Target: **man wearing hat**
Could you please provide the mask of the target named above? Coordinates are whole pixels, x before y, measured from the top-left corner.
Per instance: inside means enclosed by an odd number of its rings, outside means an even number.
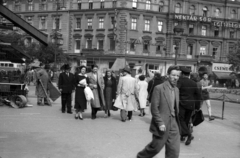
[[[72,92],[73,92],[75,87],[74,84],[75,83],[74,76],[71,72],[70,74],[71,66],[70,68],[69,64],[65,64],[63,67],[63,71],[59,76],[58,86],[59,90],[61,93],[62,113],[65,113],[66,109],[66,104],[67,106],[67,113],[72,114],[71,108],[72,110],[71,102],[71,98]]]
[[[131,121],[132,116],[132,112],[133,110],[137,110],[137,103],[135,97],[136,92],[137,94],[137,84],[136,79],[131,76],[131,72],[129,68],[127,67],[123,69],[123,77],[120,78],[117,91],[118,97],[115,102],[114,106],[120,109],[121,109],[121,118],[123,122],[125,122],[128,116],[129,121]],[[126,115],[127,112],[127,117]]]
[[[182,72],[182,76],[179,78],[178,82],[178,86],[180,94],[179,107],[179,119],[181,127],[181,140],[184,141],[186,136],[188,137],[186,143],[185,141],[185,145],[189,145],[194,137],[192,135],[191,131],[189,127],[191,117],[193,112],[195,108],[195,104],[198,100],[200,103],[201,99],[201,95],[196,83],[197,82],[195,82],[189,78],[191,70],[185,67],[181,67],[180,71]]]
[[[36,89],[35,93],[37,96],[37,104],[39,105],[43,105],[42,103],[42,99],[44,99],[44,104],[46,105],[50,105],[50,104],[47,99],[48,84],[49,80],[49,76],[45,68],[45,65],[42,63],[40,63],[39,68],[35,69],[35,79]]]

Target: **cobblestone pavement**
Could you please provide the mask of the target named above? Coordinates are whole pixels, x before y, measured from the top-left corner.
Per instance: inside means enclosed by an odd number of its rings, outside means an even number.
[[[143,119],[138,116],[139,112],[135,113],[131,122],[121,123],[119,116],[119,112],[112,112],[111,118],[103,118],[103,112],[99,112],[96,120],[90,120],[90,107],[84,114],[85,119],[83,121],[75,120],[73,115],[67,114],[62,114],[60,110],[60,100],[57,100],[52,107],[44,106],[36,106],[36,99],[34,96],[34,87],[30,86],[29,103],[34,106],[22,109],[14,109],[7,107],[0,107],[0,157],[3,158],[135,158],[138,151],[142,150],[151,140],[151,135],[149,131],[151,116],[146,108],[147,114]],[[200,125],[194,128],[194,139],[191,145],[186,146],[181,142],[180,158],[240,158],[240,151],[240,104],[228,103],[225,104],[224,120],[221,119],[222,113],[222,103],[219,101],[211,101],[212,105],[212,112],[216,119],[210,122],[207,117],[207,109],[205,104],[202,108],[206,117],[205,121]],[[164,149],[155,157],[156,158],[164,158]]]

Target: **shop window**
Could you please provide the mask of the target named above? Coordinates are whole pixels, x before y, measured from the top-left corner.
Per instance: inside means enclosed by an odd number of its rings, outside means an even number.
[[[92,49],[92,38],[87,38],[86,41],[86,49]]]
[[[104,0],[101,0],[100,3],[100,8],[103,9],[104,7]]]
[[[146,2],[146,10],[150,10],[151,8],[151,2],[152,1],[148,0]]]
[[[43,15],[40,19],[40,28],[39,29],[43,30],[47,29],[46,24],[46,17],[44,16]]]
[[[115,50],[115,42],[114,38],[110,38],[110,50],[113,51]]]
[[[236,10],[231,10],[231,17],[232,19],[236,19],[237,18],[237,14]]]
[[[193,45],[191,44],[189,44],[187,48],[187,54],[189,55],[193,55]]]
[[[201,34],[202,36],[206,36],[207,32],[207,27],[206,26],[202,26]]]
[[[159,12],[163,12],[164,7],[164,3],[162,2],[160,2],[159,5]]]
[[[87,27],[88,29],[92,29],[92,18],[88,18],[87,23]]]
[[[193,24],[189,24],[189,34],[193,35],[194,33],[194,25]]]
[[[234,39],[235,35],[235,32],[232,28],[230,31],[230,38],[233,39]]]
[[[217,49],[216,47],[212,49],[212,55],[214,59],[216,57],[218,48]]]
[[[132,18],[131,21],[131,30],[137,30],[137,19],[136,18]]]
[[[117,1],[115,0],[113,0],[112,5],[113,8],[116,8],[117,6]]]
[[[102,39],[98,39],[97,48],[98,49],[103,50],[104,46],[104,40]]]
[[[190,15],[195,15],[195,6],[193,5],[192,6],[191,5],[189,9]]]
[[[131,39],[130,42],[130,51],[135,51],[135,43],[136,39]]]
[[[132,3],[132,8],[135,9],[137,8],[137,0],[133,0]]]
[[[218,8],[214,11],[215,13],[215,17],[219,17],[220,15],[220,9]]]
[[[161,32],[163,31],[163,21],[158,21],[158,31]]]
[[[206,46],[201,46],[200,49],[200,55],[206,55],[207,54],[206,51]]]
[[[82,0],[79,0],[77,1],[78,5],[78,9],[81,10],[82,6]]]
[[[93,1],[91,0],[89,0],[89,9],[93,9]]]
[[[214,32],[214,37],[219,37],[219,27],[215,27]]]
[[[144,31],[150,31],[150,20],[145,20],[144,29]]]
[[[181,13],[181,4],[179,3],[178,2],[175,6],[175,13]]]
[[[143,53],[149,53],[150,43],[150,41],[145,41],[147,40],[143,41]]]
[[[75,39],[75,53],[80,53],[81,45],[81,40],[79,39]]]
[[[99,29],[103,29],[104,27],[104,18],[99,18]]]

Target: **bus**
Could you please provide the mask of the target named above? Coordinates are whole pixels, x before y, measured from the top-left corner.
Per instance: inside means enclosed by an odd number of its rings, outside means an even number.
[[[22,73],[23,73],[24,67],[25,64],[15,63],[14,63],[7,61],[0,61],[0,71],[16,71],[20,70],[21,72]]]

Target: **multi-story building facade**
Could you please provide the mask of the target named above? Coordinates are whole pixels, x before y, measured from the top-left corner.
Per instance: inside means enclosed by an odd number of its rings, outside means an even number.
[[[188,66],[194,71],[207,68],[211,71],[213,63],[227,63],[227,54],[232,51],[235,44],[240,37],[240,0],[10,0],[5,0],[5,6],[16,13],[37,28],[49,35],[49,40],[56,39],[54,35],[58,32],[57,37],[64,51],[70,55],[78,57],[78,60],[82,59],[86,59],[89,64],[95,63],[99,65],[101,69],[111,68],[116,58],[126,58],[128,64],[132,67],[136,67],[148,63],[151,70],[162,70],[164,74],[167,68],[175,63],[175,57],[177,57],[177,65]]]

